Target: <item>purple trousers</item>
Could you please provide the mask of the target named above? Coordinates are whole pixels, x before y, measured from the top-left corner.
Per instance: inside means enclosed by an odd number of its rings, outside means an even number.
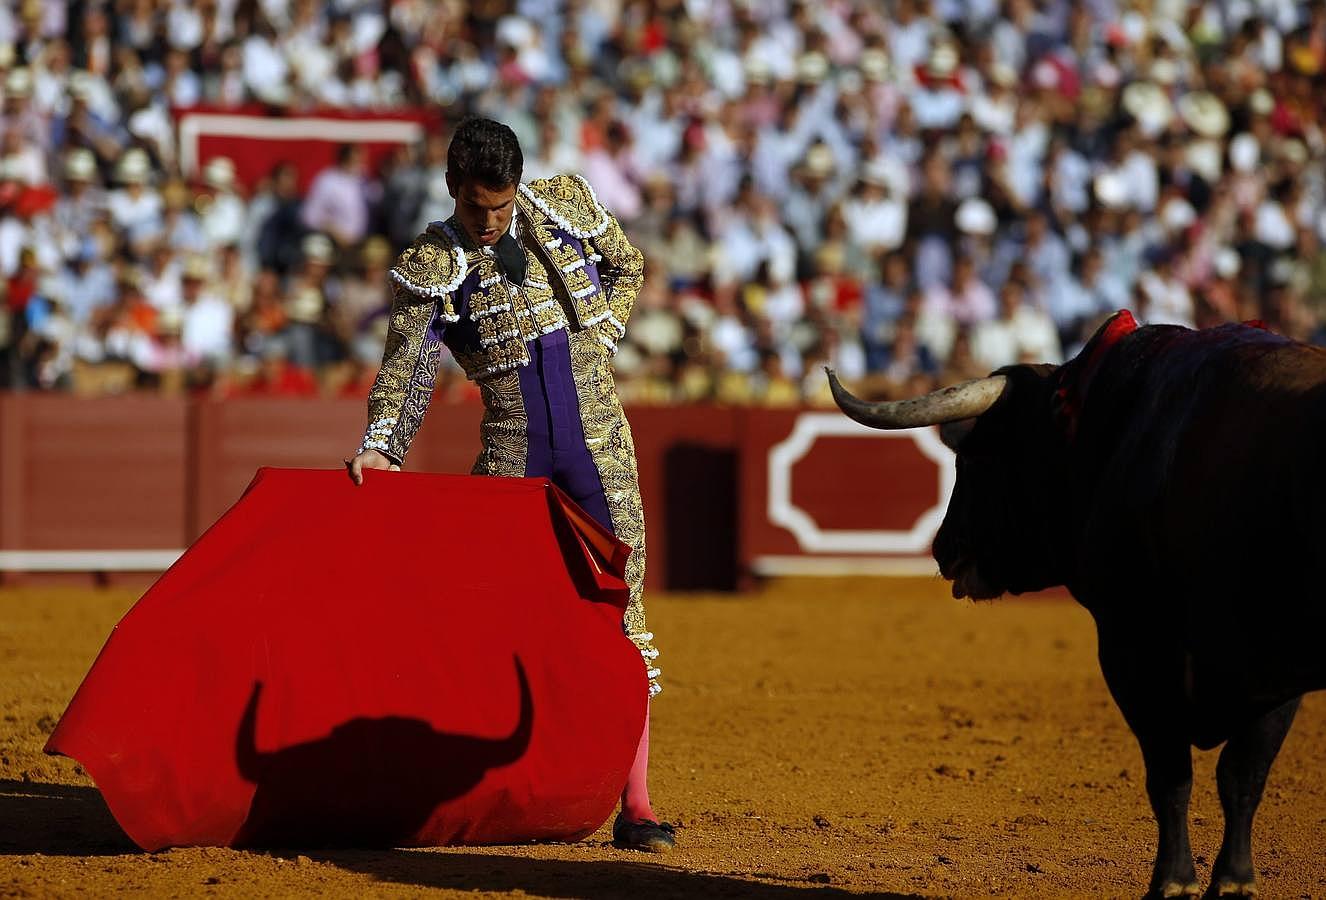
[[[527,432],[528,446],[525,473],[526,477],[547,477],[604,526],[615,533],[600,475],[586,443],[567,332],[560,329],[530,343],[531,364],[518,370],[520,391],[528,421]]]

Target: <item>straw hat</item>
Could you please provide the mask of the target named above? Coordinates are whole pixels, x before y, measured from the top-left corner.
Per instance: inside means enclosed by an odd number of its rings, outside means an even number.
[[[834,169],[834,160],[832,152],[826,144],[816,144],[809,149],[804,160],[804,166],[810,174],[823,177],[829,175]]]
[[[1160,211],[1160,220],[1165,229],[1172,232],[1177,232],[1187,228],[1197,220],[1196,211],[1188,201],[1178,197],[1168,200]]]
[[[124,184],[143,184],[149,180],[151,172],[151,164],[146,152],[138,148],[131,148],[122,154],[116,166],[116,180]]]
[[[957,209],[955,216],[955,223],[958,229],[964,233],[972,235],[987,236],[994,233],[997,223],[997,218],[993,207],[984,199],[977,197],[972,197],[962,202]]]
[[[935,44],[925,65],[925,73],[928,77],[940,80],[946,79],[953,75],[959,64],[959,55],[955,47],[945,41]]]
[[[882,160],[872,159],[862,168],[861,180],[867,184],[879,187],[890,188],[892,184],[889,171]]]
[[[162,335],[177,335],[181,333],[183,326],[183,314],[177,307],[169,306],[158,311],[155,324],[156,333]]]
[[[206,281],[210,278],[212,273],[210,259],[200,254],[190,254],[185,260],[182,271],[182,278],[187,280],[200,281]]]
[[[768,84],[772,78],[772,69],[764,58],[754,54],[750,54],[744,59],[743,66],[744,76],[746,81],[751,84]]]
[[[1149,69],[1148,76],[1150,80],[1164,86],[1172,86],[1179,80],[1180,72],[1178,65],[1170,59],[1161,58],[1154,61]]]
[[[1264,88],[1260,88],[1253,92],[1249,99],[1249,105],[1252,112],[1257,115],[1264,116],[1271,114],[1274,110],[1275,106],[1275,102],[1271,93]]]
[[[331,240],[325,235],[318,233],[306,235],[301,244],[301,251],[306,261],[314,262],[329,265],[334,261],[335,248]]]
[[[989,78],[992,83],[1003,88],[1010,88],[1016,86],[1018,79],[1018,73],[1013,67],[1005,63],[997,61],[989,67]]]
[[[1164,130],[1172,120],[1174,112],[1173,107],[1168,96],[1162,88],[1153,82],[1145,81],[1135,81],[1125,88],[1122,95],[1122,106],[1135,119],[1146,133],[1154,135]]]
[[[96,160],[92,152],[85,148],[75,148],[69,152],[66,158],[64,172],[67,180],[75,182],[89,182],[95,179],[97,172]]]
[[[1302,165],[1307,162],[1308,156],[1308,152],[1306,147],[1303,142],[1297,139],[1292,138],[1282,142],[1279,149],[1282,158],[1291,163],[1297,165]]]
[[[1213,139],[1222,137],[1229,128],[1230,120],[1229,114],[1223,103],[1213,94],[1207,91],[1193,91],[1182,96],[1177,104],[1180,117],[1193,132],[1203,137]]]
[[[321,318],[324,304],[324,299],[322,293],[316,286],[306,285],[297,290],[287,303],[287,313],[292,320],[303,323],[316,323]]]
[[[888,56],[884,50],[877,48],[868,48],[862,52],[859,63],[860,70],[865,79],[872,82],[883,82],[888,79],[891,67]]]
[[[1093,182],[1093,190],[1098,201],[1104,206],[1111,209],[1120,209],[1128,205],[1129,198],[1126,182],[1117,172],[1105,171],[1096,176]]]
[[[829,71],[829,64],[827,59],[820,53],[813,51],[801,56],[796,65],[797,75],[799,81],[806,84],[820,84],[827,78]]]
[[[32,77],[28,69],[22,67],[11,69],[5,79],[4,88],[7,96],[13,96],[26,97],[30,95],[32,88]]]
[[[1229,247],[1222,247],[1214,254],[1214,267],[1217,274],[1223,278],[1231,278],[1238,274],[1241,268],[1241,258],[1237,251]]]
[[[205,166],[202,175],[203,183],[208,187],[219,190],[231,190],[234,186],[236,178],[235,166],[232,160],[223,156],[212,157]]]

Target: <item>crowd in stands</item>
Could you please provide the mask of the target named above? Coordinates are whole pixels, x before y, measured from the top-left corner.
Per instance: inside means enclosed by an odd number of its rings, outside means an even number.
[[[144,389],[238,395],[363,395],[382,355],[392,259],[427,223],[452,213],[443,178],[448,127],[470,112],[509,123],[525,147],[527,180],[558,172],[582,172],[647,257],[648,276],[616,360],[620,390],[629,402],[824,403],[826,363],[875,397],[908,395],[1024,361],[1056,363],[1075,353],[1109,312],[1131,308],[1143,322],[1200,326],[1254,318],[1299,339],[1326,343],[1326,134],[1326,3],[1288,0],[91,0],[0,3],[0,388],[100,393]],[[374,167],[351,145],[302,192],[291,161],[276,159],[260,184],[243,185],[225,156],[183,171],[174,111],[199,105],[231,109],[259,104],[277,116],[324,109],[438,108],[446,125]],[[473,397],[475,389],[450,365],[439,391]]]

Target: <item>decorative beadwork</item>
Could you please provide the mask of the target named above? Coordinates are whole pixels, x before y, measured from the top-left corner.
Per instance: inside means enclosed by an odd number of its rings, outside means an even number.
[[[624,578],[628,586],[628,603],[624,617],[625,632],[641,652],[655,649],[651,643],[653,636],[646,626],[643,596],[646,555],[644,517],[638,482],[636,458],[631,432],[615,390],[611,369],[611,358],[589,328],[571,335],[570,348],[583,432],[602,484],[615,536],[632,548],[626,563]],[[659,677],[652,673],[651,681]]]
[[[485,318],[511,311],[513,307],[508,303],[496,306],[492,306],[481,309],[473,307],[469,319],[476,322],[483,318]]]
[[[609,217],[606,209],[600,203],[592,187],[583,177],[576,175],[557,175],[550,178],[537,180],[528,185],[520,185],[520,192],[561,229],[582,240],[602,234],[609,224]]]
[[[442,246],[440,242],[427,239],[427,235],[402,252],[389,276],[398,284],[420,297],[440,298],[457,289],[464,281],[468,273],[468,265],[466,255],[458,242],[449,248]]]
[[[506,373],[489,378],[479,383],[485,411],[480,428],[482,448],[472,469],[472,474],[494,476],[521,477],[525,475],[528,453],[528,419],[520,389],[518,375],[508,369]]]

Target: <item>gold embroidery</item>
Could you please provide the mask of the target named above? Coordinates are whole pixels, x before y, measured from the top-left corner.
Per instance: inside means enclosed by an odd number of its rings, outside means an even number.
[[[472,469],[472,474],[492,476],[523,477],[526,471],[528,451],[528,419],[520,389],[518,372],[509,371],[479,382],[485,409],[481,427],[482,449]]]
[[[392,280],[418,297],[442,301],[442,313],[447,321],[456,321],[452,292],[463,282],[468,270],[468,262],[465,253],[452,244],[446,235],[430,230],[420,235],[411,246],[402,251],[390,273]]]
[[[381,431],[370,427],[370,437],[365,439],[364,448],[371,439],[374,447],[401,464],[427,408],[436,375],[442,347],[441,342],[429,336],[428,330],[436,310],[436,303],[421,298],[399,285],[394,292],[382,365],[368,396],[368,419],[370,423],[391,423],[390,433],[384,437]]]
[[[523,192],[550,219],[561,228],[581,238],[597,233],[604,225],[608,215],[586,180],[580,176],[561,174],[545,179],[538,179],[530,182]]]
[[[570,336],[571,363],[577,389],[582,425],[587,445],[599,473],[616,537],[632,548],[626,566],[625,578],[630,592],[624,622],[626,631],[653,668],[653,659],[658,655],[648,635],[643,598],[646,552],[643,508],[639,490],[636,458],[631,432],[615,390],[609,351],[598,341],[596,332],[588,330]],[[656,679],[651,677],[652,691],[657,692]]]
[[[519,290],[519,296],[512,300],[518,324],[526,341],[535,340],[542,335],[569,326],[563,305],[559,300],[547,271],[538,255],[529,253],[527,280]]]
[[[603,289],[607,296],[607,303],[618,324],[616,339],[624,330],[637,295],[643,283],[644,263],[643,254],[628,241],[623,230],[615,218],[609,215],[608,227],[598,236],[591,240],[590,247],[603,257],[597,268]]]

